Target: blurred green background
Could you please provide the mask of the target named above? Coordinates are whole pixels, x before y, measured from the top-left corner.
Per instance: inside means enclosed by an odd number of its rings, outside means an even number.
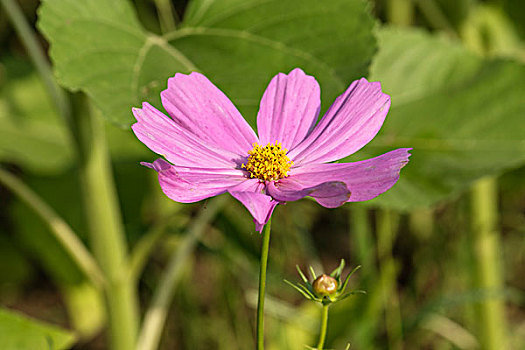
[[[392,107],[381,132],[367,147],[345,160],[361,160],[398,147],[414,147],[410,163],[401,171],[401,180],[391,191],[370,202],[351,204],[330,211],[307,199],[278,207],[274,216],[268,279],[266,332],[268,349],[303,349],[316,343],[320,308],[307,302],[282,280],[299,281],[294,265],[311,266],[318,272],[333,270],[343,257],[349,267],[363,266],[350,282],[350,288],[368,291],[332,306],[326,348],[349,349],[525,349],[525,47],[525,3],[520,0],[380,0],[372,1],[350,0],[219,0],[215,1],[109,0],[18,0],[26,18],[38,32],[39,45],[48,52],[58,83],[69,90],[75,113],[93,113],[102,116],[127,240],[135,256],[153,249],[142,270],[142,258],[137,258],[139,298],[144,312],[173,254],[179,254],[183,260],[160,349],[253,349],[260,238],[247,211],[232,198],[183,205],[168,201],[160,191],[155,175],[138,163],[156,158],[130,131],[131,108],[147,100],[161,109],[159,95],[174,72],[202,71],[230,97],[253,127],[261,93],[274,74],[300,67],[318,79],[322,90],[323,112],[353,79],[364,77],[382,82],[383,90],[392,96]],[[26,320],[6,311],[0,311],[0,342],[4,349],[106,349],[106,317],[100,292],[89,283],[40,218],[6,187],[0,184],[0,303],[3,309],[11,309],[48,324],[16,328]],[[82,162],[75,153],[75,140],[56,108],[4,9],[0,6],[0,165],[43,198],[87,243],[89,234],[79,177]],[[39,338],[40,326],[57,338],[46,345],[29,340]],[[184,254],[179,253],[190,237],[197,242]],[[205,216],[208,205],[218,213]],[[195,221],[203,225],[197,230],[189,229]],[[64,333],[49,323],[71,331]]]

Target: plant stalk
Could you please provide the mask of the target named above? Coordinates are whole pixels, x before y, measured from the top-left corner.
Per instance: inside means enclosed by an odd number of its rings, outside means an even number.
[[[395,25],[402,26],[410,26],[412,23],[414,15],[414,7],[413,0],[387,0],[386,5],[387,14],[387,18],[389,22]]]
[[[429,24],[434,29],[441,30],[447,33],[451,38],[457,38],[457,34],[452,23],[451,23],[447,17],[443,12],[435,0],[414,0],[417,6]]]
[[[173,8],[172,2],[169,0],[154,0],[155,5],[157,10],[162,33],[167,33],[176,30],[176,25],[175,18],[176,14]]]
[[[396,281],[397,271],[396,262],[392,254],[393,243],[395,238],[395,228],[397,225],[397,217],[390,210],[382,209],[378,211],[377,224],[377,250],[382,284],[383,299],[386,322],[387,336],[390,350],[397,350],[402,349],[402,320],[399,301],[399,297],[397,291]],[[383,283],[391,278],[393,282],[391,288],[387,288],[387,285]]]
[[[426,241],[430,239],[433,233],[435,224],[434,215],[434,210],[431,208],[421,208],[413,210],[409,213],[409,227],[411,232],[418,238],[422,241]]]
[[[167,269],[164,273],[156,290],[151,304],[146,312],[137,345],[136,350],[154,350],[158,348],[166,318],[168,313],[173,294],[179,280],[184,267],[197,243],[209,223],[226,202],[228,197],[222,196],[210,200],[206,207],[202,209],[191,225],[183,241],[176,251],[173,252]]]
[[[271,217],[265,226],[263,230],[262,237],[262,242],[260,262],[259,285],[258,297],[257,312],[256,336],[257,340],[257,350],[264,350],[264,306],[266,283],[267,266],[269,250],[270,241],[271,221]]]
[[[28,53],[41,77],[61,116],[71,131],[71,138],[77,149],[81,165],[80,170],[84,193],[84,200],[90,228],[90,238],[96,259],[106,278],[106,295],[110,327],[111,350],[128,350],[134,347],[138,323],[138,309],[134,286],[128,277],[126,243],[113,181],[108,151],[104,133],[104,126],[98,115],[92,112],[85,115],[79,111],[72,113],[70,100],[64,90],[59,87],[55,80],[50,66],[36,36],[26,20],[20,8],[14,0],[0,0],[0,4],[5,9]],[[64,226],[61,227],[62,237],[61,241],[65,246],[75,244],[69,234],[64,234]]]
[[[55,211],[34,192],[21,181],[10,173],[0,168],[0,182],[14,193],[36,213],[48,226],[51,232],[76,263],[79,268],[90,280],[95,285],[100,288],[105,284],[104,276],[97,263],[73,230]]]
[[[73,113],[75,125],[78,133],[81,137],[80,163],[80,175],[82,183],[85,209],[89,221],[90,239],[94,254],[107,278],[106,299],[108,311],[110,347],[113,350],[129,350],[134,348],[138,327],[138,302],[133,281],[129,278],[128,267],[127,245],[116,191],[112,175],[111,166],[105,135],[103,121],[97,111],[90,107],[88,113],[81,113],[86,110],[85,106],[79,106],[84,107]]]
[[[360,265],[366,266],[367,274],[371,274],[375,275],[375,263],[373,238],[371,227],[368,216],[368,209],[364,206],[357,204],[350,206],[350,219],[351,235],[349,240],[352,244],[350,251],[356,258]]]
[[[473,288],[485,292],[487,297],[475,305],[475,309],[478,334],[482,350],[489,350],[507,349],[507,345],[505,341],[506,337],[504,307],[502,299],[503,289],[503,279],[501,266],[499,233],[497,229],[498,215],[498,202],[497,179],[492,177],[487,177],[476,182],[472,191],[471,201],[472,235],[472,251],[474,259],[473,270],[474,283]]]
[[[328,313],[329,305],[327,304],[323,306],[321,316],[321,325],[319,339],[317,347],[318,350],[323,350],[327,332],[328,318]]]
[[[357,312],[361,315],[360,322],[351,325],[354,345],[359,348],[366,349],[373,347],[374,337],[382,323],[383,299],[383,288],[390,288],[392,278],[384,278],[389,276],[384,275],[379,276],[376,261],[377,254],[376,253],[375,238],[373,233],[371,220],[369,216],[369,209],[365,206],[355,202],[354,204],[348,207],[350,211],[350,221],[349,219],[351,249],[350,250],[351,256],[354,256],[359,263],[366,267],[363,271],[360,277],[360,283],[367,292],[368,296],[357,308]]]

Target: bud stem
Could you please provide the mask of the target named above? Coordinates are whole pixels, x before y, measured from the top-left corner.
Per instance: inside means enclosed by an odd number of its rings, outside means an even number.
[[[323,350],[324,345],[327,331],[328,317],[328,312],[329,304],[325,304],[327,305],[323,305],[323,307],[321,317],[321,326],[320,330],[319,341],[317,347],[318,350]]]

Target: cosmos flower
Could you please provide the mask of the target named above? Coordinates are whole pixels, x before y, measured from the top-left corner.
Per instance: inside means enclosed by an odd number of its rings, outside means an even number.
[[[162,104],[169,117],[145,102],[141,109],[134,108],[133,113],[138,122],[131,126],[137,138],[153,151],[165,158],[142,164],[156,170],[162,190],[172,200],[185,203],[195,202],[227,192],[242,203],[252,215],[258,231],[267,223],[276,205],[310,196],[324,207],[333,208],[352,202],[369,200],[390,189],[399,178],[400,169],[408,162],[409,148],[397,149],[377,157],[353,163],[331,163],[356,152],[374,138],[383,124],[390,105],[390,97],[382,92],[379,82],[369,82],[363,78],[352,83],[343,94],[339,96],[316,125],[320,108],[320,89],[316,80],[298,68],[287,74],[280,73],[273,78],[263,95],[257,117],[258,136],[227,97],[202,74],[194,72],[188,75],[178,73],[168,80],[168,88],[161,93]]]

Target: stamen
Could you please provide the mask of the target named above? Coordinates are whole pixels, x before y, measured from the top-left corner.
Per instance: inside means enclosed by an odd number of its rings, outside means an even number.
[[[264,181],[275,181],[287,176],[287,172],[294,163],[286,156],[287,149],[282,148],[280,143],[276,141],[274,145],[270,143],[263,147],[256,143],[253,144],[253,149],[248,152],[249,156],[247,163],[240,166],[246,169],[250,174],[250,178],[257,178]]]

